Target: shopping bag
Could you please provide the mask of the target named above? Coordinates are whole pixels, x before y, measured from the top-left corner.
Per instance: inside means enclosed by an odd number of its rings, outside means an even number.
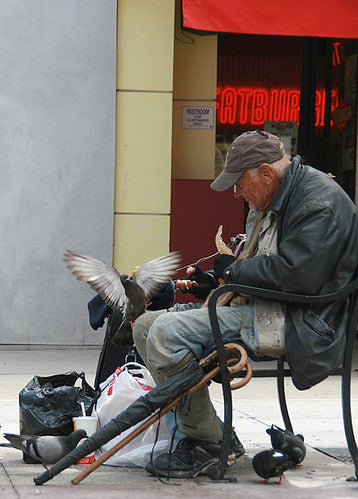
[[[147,368],[139,363],[132,362],[117,368],[115,372],[104,381],[100,386],[101,393],[97,401],[93,412],[98,415],[99,423],[99,427],[103,426],[125,409],[139,397],[144,395],[156,385]],[[148,462],[153,450],[153,457],[170,449],[171,435],[168,429],[164,417],[145,430],[105,462],[104,465],[121,466],[131,466],[144,467]],[[103,445],[97,455],[106,452],[123,439],[143,422],[140,422]]]
[[[19,393],[19,404],[20,434],[48,435],[67,435],[73,431],[73,426],[72,417],[82,415],[81,404],[83,402],[87,415],[91,414],[94,403],[99,395],[99,391],[94,390],[88,383],[85,378],[85,374],[73,371],[69,373],[54,375],[46,377],[34,376]]]

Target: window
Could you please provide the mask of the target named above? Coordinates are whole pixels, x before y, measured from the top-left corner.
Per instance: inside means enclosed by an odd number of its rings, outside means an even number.
[[[357,40],[335,41],[331,40],[293,37],[219,34],[216,121],[217,140],[216,145],[216,175],[222,170],[227,148],[235,136],[249,129],[264,129],[279,135],[285,144],[287,152],[292,155],[300,153],[305,161],[322,170],[333,174],[353,199],[355,188],[357,64],[358,44]]]

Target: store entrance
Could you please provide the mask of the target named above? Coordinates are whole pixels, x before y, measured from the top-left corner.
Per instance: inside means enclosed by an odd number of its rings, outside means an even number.
[[[216,166],[216,176],[223,167],[227,147],[238,134],[251,129],[263,129],[279,135],[283,141],[289,154],[300,154],[305,162],[327,173],[332,173],[353,200],[355,196],[357,125],[357,64],[358,40],[337,40],[314,38],[221,34],[219,38],[218,59]]]
[[[357,133],[357,64],[358,44],[357,40],[304,39],[302,57],[302,85],[300,123],[298,138],[298,144],[302,156],[307,158],[307,162],[323,171],[332,173],[353,200],[355,196],[356,188],[355,182]],[[325,101],[318,116],[317,107],[314,103],[319,88],[324,88]],[[319,119],[321,126],[314,126]]]

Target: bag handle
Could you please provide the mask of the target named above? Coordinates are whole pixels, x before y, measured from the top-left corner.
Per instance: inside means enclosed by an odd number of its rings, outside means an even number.
[[[150,372],[147,367],[143,365],[136,362],[129,362],[119,367],[121,372],[126,371],[132,376],[139,382],[146,385],[154,387],[155,383]]]
[[[149,371],[146,366],[143,365],[136,362],[129,362],[120,367],[121,371],[126,371],[131,375],[133,376],[141,379],[146,380],[147,384],[149,384],[153,382],[154,381]]]
[[[129,371],[130,370],[130,366],[134,366],[134,368],[141,370],[144,368],[145,370],[149,370],[145,366],[137,362],[133,361],[126,363],[121,366],[120,367],[120,368],[122,371],[127,370]]]

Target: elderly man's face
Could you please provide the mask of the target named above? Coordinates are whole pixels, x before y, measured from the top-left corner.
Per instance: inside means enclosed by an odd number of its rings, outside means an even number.
[[[234,186],[234,197],[237,199],[243,197],[248,204],[250,209],[255,209],[259,211],[267,209],[276,193],[280,184],[280,178],[271,165],[265,163],[253,170],[246,170]]]

